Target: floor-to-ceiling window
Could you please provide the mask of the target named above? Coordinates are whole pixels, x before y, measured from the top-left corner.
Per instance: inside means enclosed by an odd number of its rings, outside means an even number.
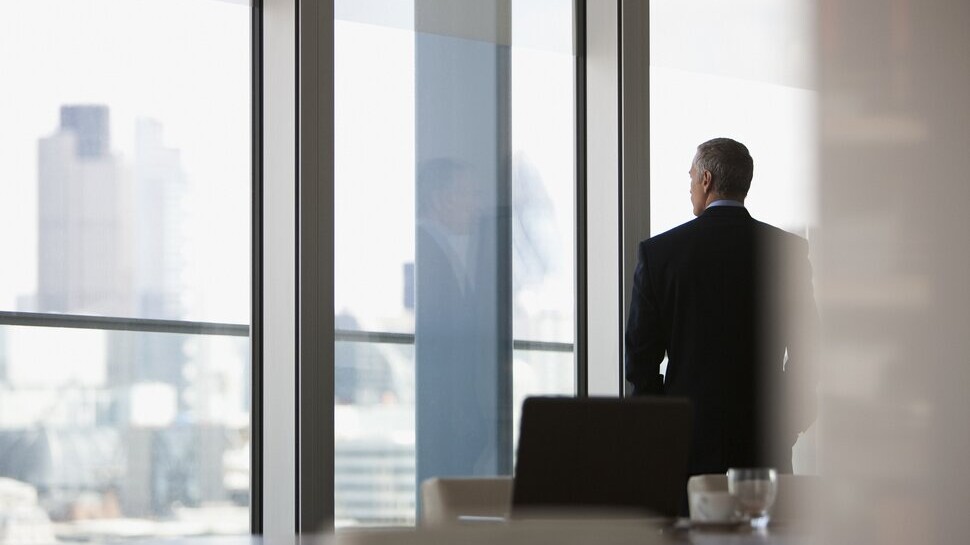
[[[0,180],[0,395],[0,522],[6,538],[38,542],[248,532],[250,496],[250,314],[251,110],[250,7],[248,3],[209,0],[46,0],[5,3],[0,21]]]
[[[747,0],[731,2],[712,0],[651,0],[649,17],[650,79],[650,234],[658,234],[694,218],[689,195],[689,170],[698,144],[716,137],[730,137],[747,145],[754,161],[754,175],[745,205],[753,217],[807,238],[812,246],[816,218],[816,136],[817,96],[814,66],[815,36],[815,3],[805,0],[778,2],[770,0]],[[814,429],[794,447],[795,472],[815,472]]]
[[[530,394],[572,394],[574,390],[574,230],[575,152],[573,13],[572,0],[406,1],[359,2],[347,0],[335,3],[335,415],[335,513],[337,525],[413,523],[418,509],[417,484],[430,476],[510,474],[521,399]]]

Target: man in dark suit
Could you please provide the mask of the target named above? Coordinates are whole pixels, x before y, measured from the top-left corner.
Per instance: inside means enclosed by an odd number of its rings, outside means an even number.
[[[718,138],[699,145],[690,169],[690,194],[696,219],[640,243],[626,338],[626,377],[634,385],[634,395],[666,395],[690,398],[693,406],[693,426],[688,468],[690,474],[723,473],[730,467],[774,467],[783,472],[791,472],[791,446],[814,419],[815,371],[813,350],[817,319],[813,297],[807,241],[752,218],[743,205],[753,175],[753,161],[745,145],[727,138]],[[668,362],[665,377],[657,373],[666,354]]]

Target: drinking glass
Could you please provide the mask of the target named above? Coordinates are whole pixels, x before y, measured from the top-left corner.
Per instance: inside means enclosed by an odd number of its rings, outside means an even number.
[[[728,487],[729,493],[737,499],[738,503],[739,514],[748,520],[752,528],[761,529],[766,528],[770,519],[769,511],[775,500],[777,493],[777,474],[775,469],[769,468],[732,468],[727,471]]]

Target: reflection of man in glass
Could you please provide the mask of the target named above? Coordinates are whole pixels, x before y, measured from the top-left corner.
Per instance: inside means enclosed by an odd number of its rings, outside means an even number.
[[[476,261],[473,234],[480,220],[479,203],[469,169],[463,164],[447,159],[436,159],[425,163],[419,172],[417,205],[418,225],[418,239],[433,244],[425,248],[435,253],[426,256],[438,264],[448,263],[451,274],[441,274],[438,279],[444,284],[440,286],[448,295],[463,297],[474,286]],[[445,303],[456,300],[449,298]]]
[[[432,476],[495,474],[499,432],[499,400],[503,395],[500,384],[508,377],[499,370],[498,301],[496,239],[495,221],[489,222],[483,213],[488,207],[487,197],[475,182],[472,170],[466,164],[450,159],[433,159],[420,164],[417,181],[416,278],[416,347],[418,480]]]
[[[700,144],[690,169],[690,195],[696,219],[640,243],[626,338],[626,377],[634,386],[635,395],[662,394],[689,398],[693,405],[693,428],[689,466],[690,474],[723,473],[730,467],[772,467],[791,473],[791,447],[814,418],[815,370],[812,352],[816,320],[806,240],[753,219],[743,205],[753,175],[753,161],[744,144],[723,137]],[[669,361],[665,378],[657,374],[665,353]]]

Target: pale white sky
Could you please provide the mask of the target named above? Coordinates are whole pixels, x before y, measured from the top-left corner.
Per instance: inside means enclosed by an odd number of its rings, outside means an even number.
[[[816,222],[815,184],[816,178],[816,93],[814,87],[814,0],[736,0],[728,3],[721,0],[652,0],[650,16],[650,114],[651,234],[660,233],[693,218],[690,202],[688,171],[698,144],[713,137],[730,137],[746,143],[755,161],[754,177],[746,204],[754,217],[786,229],[801,229]]]
[[[755,162],[754,178],[745,204],[754,217],[785,229],[800,229],[815,224],[815,125],[816,95],[814,91],[770,83],[652,66],[651,71],[651,223],[651,234],[658,234],[693,218],[689,195],[689,170],[698,144],[709,139],[722,136],[736,139],[747,146]]]

